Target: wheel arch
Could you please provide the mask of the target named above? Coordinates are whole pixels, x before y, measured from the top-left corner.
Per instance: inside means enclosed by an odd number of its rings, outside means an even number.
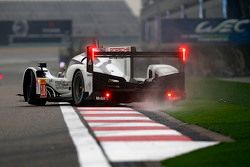
[[[84,80],[84,74],[83,76],[82,70],[81,70],[77,68],[78,69],[75,69],[74,73],[73,73],[71,81],[72,81],[71,86],[73,84],[73,80],[75,76],[75,74],[79,71],[80,71],[83,77]]]
[[[87,79],[86,74],[86,70],[80,69],[81,68],[76,68],[74,71],[74,72],[71,78],[71,80],[72,82],[75,76],[76,72],[80,71],[83,77],[85,90],[89,90],[86,88],[86,83]]]
[[[72,89],[71,88],[72,93],[72,97],[73,99],[74,105],[78,105],[77,106],[82,104],[83,102],[82,100],[86,98],[88,95],[88,94],[85,90],[86,86],[85,79],[83,72],[81,69],[76,69],[74,72],[72,79],[71,85]],[[78,97],[77,99],[78,99],[76,102],[74,99],[74,90],[75,92],[74,85],[76,80],[75,77],[78,76],[79,76],[79,72],[81,77],[82,76],[84,91],[82,95],[81,94],[81,99],[83,99],[79,101]]]

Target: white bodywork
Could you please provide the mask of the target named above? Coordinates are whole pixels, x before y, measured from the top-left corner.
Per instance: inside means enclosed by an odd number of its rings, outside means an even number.
[[[147,71],[147,77],[148,79],[158,77],[169,75],[177,73],[179,73],[179,70],[176,68],[172,66],[164,64],[152,64],[154,65],[149,65]]]
[[[55,97],[57,93],[64,97],[71,97],[72,95],[71,90],[72,82],[74,75],[77,70],[81,70],[84,80],[84,88],[86,93],[87,91],[90,95],[93,91],[93,73],[91,73],[87,72],[86,63],[86,57],[85,53],[81,53],[83,54],[78,55],[73,58],[72,59],[66,71],[63,73],[63,77],[56,77],[51,74],[47,68],[43,68],[45,72],[46,78],[47,88],[49,91],[49,95],[53,97]],[[102,58],[98,59],[98,57],[94,62],[94,71],[111,75],[122,77],[125,78],[128,82],[129,78],[123,71],[118,68],[119,67],[119,61],[113,60],[111,60],[107,58]],[[36,94],[40,94],[39,78],[36,76],[36,72],[38,69],[33,67],[29,67],[25,72],[28,70],[32,70],[34,73],[37,80],[36,90]],[[117,66],[113,64],[117,64],[118,66]]]

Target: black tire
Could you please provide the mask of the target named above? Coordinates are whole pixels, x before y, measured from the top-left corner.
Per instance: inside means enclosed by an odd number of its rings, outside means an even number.
[[[26,85],[26,101],[30,104],[34,105],[43,106],[46,104],[46,100],[44,99],[38,99],[36,96],[36,81],[34,73],[31,71],[29,71],[29,74],[26,74],[30,76],[28,77],[27,78],[26,83],[25,87]]]
[[[75,72],[72,83],[72,96],[74,105],[79,106],[79,105],[83,105],[85,101],[86,96],[84,84],[84,79],[82,74],[79,70]]]

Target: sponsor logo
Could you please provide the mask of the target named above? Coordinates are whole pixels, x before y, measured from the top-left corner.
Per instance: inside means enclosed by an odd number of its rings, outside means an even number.
[[[113,52],[130,52],[131,50],[131,48],[129,47],[110,47],[109,46],[108,51]]]
[[[40,98],[46,98],[47,96],[46,82],[46,79],[38,79],[38,81],[40,85]]]
[[[28,28],[29,29],[27,21],[23,20],[19,21],[21,20],[17,21],[16,20],[13,24],[12,29],[15,35],[26,36],[28,32]]]
[[[46,85],[42,84],[40,86],[40,98],[46,98],[47,96],[47,92]]]
[[[55,88],[59,90],[67,89],[68,90],[70,86],[70,83],[66,81],[55,81]]]
[[[102,97],[98,96],[97,95],[96,100],[107,100],[107,98],[106,97]]]
[[[250,23],[250,20],[246,19],[242,20],[234,19],[230,19],[228,20],[222,21],[222,22],[216,25],[212,25],[209,21],[204,21],[200,23],[196,26],[195,32],[198,33],[233,33],[231,32],[241,33],[247,31],[244,29],[244,25],[246,25]]]

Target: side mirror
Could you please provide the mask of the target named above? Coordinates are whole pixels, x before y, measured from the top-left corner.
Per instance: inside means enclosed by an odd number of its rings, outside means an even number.
[[[45,63],[39,63],[38,67],[40,67],[42,72],[43,70],[44,72],[43,68],[47,68],[47,64]]]
[[[45,63],[39,63],[38,67],[43,68],[47,68],[47,64]]]

